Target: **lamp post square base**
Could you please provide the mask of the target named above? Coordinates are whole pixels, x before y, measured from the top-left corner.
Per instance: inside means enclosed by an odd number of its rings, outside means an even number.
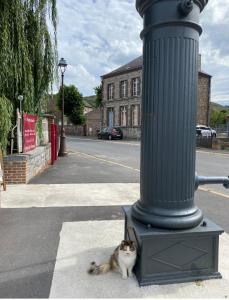
[[[134,271],[139,284],[141,286],[156,284],[165,284],[187,282],[199,280],[222,278],[221,274],[218,271],[218,258],[219,236],[224,231],[219,226],[215,224],[210,220],[205,218],[203,223],[195,228],[183,230],[173,230],[154,228],[145,225],[139,222],[131,216],[131,207],[126,205],[123,209],[125,214],[125,239],[133,240],[137,247],[138,256]]]

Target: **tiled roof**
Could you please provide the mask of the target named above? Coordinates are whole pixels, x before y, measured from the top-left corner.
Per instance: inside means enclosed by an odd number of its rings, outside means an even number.
[[[141,69],[143,64],[143,58],[144,57],[140,56],[139,57],[120,67],[114,70],[113,71],[103,75],[102,78],[107,78],[112,77],[116,75],[129,72],[137,69]],[[198,72],[210,77],[212,76],[208,74],[202,70]]]
[[[113,76],[117,74],[124,73],[137,69],[142,68],[143,60],[142,56],[139,57],[124,65],[118,68],[113,71],[102,76],[102,78],[105,78]]]

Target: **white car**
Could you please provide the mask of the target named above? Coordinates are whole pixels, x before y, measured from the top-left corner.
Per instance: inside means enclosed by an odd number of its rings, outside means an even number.
[[[207,126],[203,125],[197,125],[196,128],[196,136],[209,137],[216,137],[216,131],[213,129]]]

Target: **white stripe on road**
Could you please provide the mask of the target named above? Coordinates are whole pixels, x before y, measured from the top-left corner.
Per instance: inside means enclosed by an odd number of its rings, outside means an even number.
[[[138,143],[123,142],[119,141],[114,141],[114,140],[112,141],[96,139],[84,138],[71,137],[67,137],[67,139],[72,140],[78,140],[87,141],[87,140],[95,142],[100,142],[112,144],[120,144],[127,145],[136,146],[140,146],[140,142]]]
[[[224,194],[213,190],[211,190],[204,188],[200,187],[202,188],[199,188],[197,189],[205,192],[209,192],[216,195],[229,199],[229,195]]]
[[[217,152],[213,152],[201,150],[198,150],[195,152],[199,153],[210,154],[224,156],[229,156],[229,153],[223,153]]]
[[[71,154],[80,154],[80,155],[88,157],[101,161],[111,164],[116,165],[123,167],[127,169],[133,170],[139,172],[140,172],[140,170],[126,165],[109,160],[105,159],[104,159],[100,157],[88,154],[83,152],[76,151],[72,153],[68,153]]]
[[[85,156],[98,160],[111,164],[120,166],[124,168],[133,170],[139,172],[140,172],[140,170],[135,168],[133,168],[129,166],[119,163],[109,160],[104,159],[96,156],[81,152],[75,152],[73,153],[77,153],[83,156]],[[209,192],[216,195],[229,199],[229,195],[215,191],[215,190],[203,188],[199,188],[199,190],[206,192]]]

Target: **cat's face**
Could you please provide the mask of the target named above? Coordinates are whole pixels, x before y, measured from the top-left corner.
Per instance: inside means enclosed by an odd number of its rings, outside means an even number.
[[[120,251],[124,251],[122,252],[125,253],[127,255],[128,255],[135,252],[136,250],[135,246],[133,241],[127,240],[123,240],[120,245]]]

